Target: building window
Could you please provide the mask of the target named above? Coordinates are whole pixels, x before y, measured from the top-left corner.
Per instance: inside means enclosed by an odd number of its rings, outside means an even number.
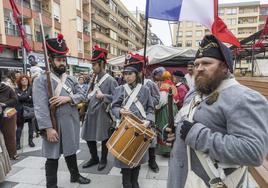
[[[267,8],[265,7],[266,8],[261,8],[260,11],[260,15],[268,15],[268,6]]]
[[[231,32],[235,35],[236,35],[236,29],[230,29]]]
[[[109,3],[110,9],[115,12],[117,12],[117,6],[113,0],[110,0]]]
[[[56,19],[59,23],[60,21],[60,5],[54,2],[53,3],[53,15],[54,19]]]
[[[41,12],[42,7],[41,3],[42,2],[38,0],[34,0],[33,2],[33,6],[32,4],[34,10],[40,12]]]
[[[230,25],[228,26],[232,25],[236,25],[236,19],[234,18],[230,19],[227,19],[227,25]]]
[[[117,48],[115,46],[111,45],[110,46],[110,53],[113,55],[117,55]]]
[[[182,43],[183,42],[179,41],[176,46],[177,47],[182,47]]]
[[[202,24],[196,23],[196,27],[202,27]]]
[[[81,0],[76,0],[76,9],[81,10]]]
[[[197,47],[199,47],[201,42],[201,40],[196,40],[195,45]]]
[[[186,37],[192,37],[192,31],[186,31]]]
[[[220,8],[218,12],[219,16],[223,16],[224,14],[224,8]]]
[[[237,9],[235,8],[228,8],[226,12],[227,15],[236,15],[237,13]]]
[[[83,49],[82,44],[83,46],[82,41],[80,38],[79,39],[78,37],[77,44],[77,48],[78,52],[82,52],[82,47]]]
[[[202,35],[202,31],[201,30],[197,30],[195,34],[197,37],[201,37]]]
[[[112,30],[110,30],[110,38],[112,38],[112,39],[117,41],[117,33]]]
[[[193,25],[193,23],[191,22],[186,22],[186,26],[188,27],[192,27]]]
[[[178,37],[182,37],[183,36],[183,32],[181,31],[178,32]]]
[[[133,32],[129,31],[129,37],[134,40],[136,39],[136,38]]]
[[[190,40],[186,41],[186,47],[192,47],[192,42],[193,41]]]
[[[82,20],[79,16],[77,16],[76,21],[76,23],[77,31],[82,32],[83,31],[82,27],[83,29]]]

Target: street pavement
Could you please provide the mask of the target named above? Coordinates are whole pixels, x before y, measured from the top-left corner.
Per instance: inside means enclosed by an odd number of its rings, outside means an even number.
[[[18,160],[12,161],[12,171],[8,175],[5,182],[0,183],[0,188],[45,188],[46,183],[45,178],[45,163],[46,159],[41,156],[41,146],[42,142],[40,137],[33,140],[36,145],[33,149],[28,146],[28,137],[27,139],[28,132],[28,128],[27,124],[25,124],[22,137],[23,147],[18,152],[20,156]],[[79,169],[82,175],[91,179],[91,183],[87,185],[80,185],[77,183],[70,183],[70,175],[63,157],[61,157],[59,161],[58,176],[58,186],[62,188],[81,188],[85,187],[90,188],[122,188],[122,177],[120,171],[120,169],[113,167],[113,158],[109,153],[108,160],[108,164],[106,168],[102,171],[98,171],[96,166],[87,169],[83,169],[82,166],[86,161],[90,159],[90,155],[86,143],[82,140],[80,140],[80,149],[77,153],[77,157],[78,161]],[[168,171],[168,159],[157,155],[157,161],[159,165],[160,169],[160,173],[154,173],[149,169],[147,164],[141,166],[139,178],[140,188],[166,188],[166,183]],[[101,146],[98,142],[98,147],[99,155],[100,157]]]
[[[31,148],[28,145],[28,126],[25,124],[22,137],[23,148],[17,152],[21,155],[18,160],[12,161],[12,171],[8,175],[5,182],[0,183],[0,188],[45,188],[46,183],[45,178],[45,168],[44,168],[46,159],[41,156],[41,146],[42,142],[40,137],[33,140],[37,147]],[[61,188],[81,188],[85,187],[90,188],[122,188],[122,177],[120,171],[120,169],[113,167],[113,158],[109,153],[107,167],[102,171],[98,171],[96,166],[82,170],[82,165],[91,158],[86,143],[82,140],[80,140],[80,149],[77,154],[79,169],[82,175],[91,179],[91,183],[87,185],[80,185],[76,183],[70,183],[70,175],[63,157],[60,158],[58,172],[58,186]],[[157,155],[157,162],[160,169],[159,173],[154,173],[149,169],[147,164],[142,165],[141,168],[139,178],[139,183],[141,188],[166,188],[167,177],[168,173],[168,159]],[[250,176],[250,184],[249,188],[256,188],[258,187],[252,178]],[[100,155],[101,145],[98,144],[99,157]]]

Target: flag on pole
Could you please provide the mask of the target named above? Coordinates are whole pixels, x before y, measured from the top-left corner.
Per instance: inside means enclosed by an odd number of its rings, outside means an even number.
[[[12,8],[13,14],[14,19],[18,27],[20,34],[20,35],[22,39],[22,44],[25,48],[27,51],[28,52],[32,51],[31,47],[27,41],[26,38],[26,33],[23,27],[19,18],[20,14],[20,13],[15,2],[13,1],[15,0],[9,0]]]
[[[238,39],[229,31],[226,25],[218,15],[218,0],[147,0],[146,5],[146,18],[150,18],[162,20],[173,21],[192,21],[201,24],[210,30],[212,34],[216,36],[220,41],[228,43],[238,46],[240,46]]]

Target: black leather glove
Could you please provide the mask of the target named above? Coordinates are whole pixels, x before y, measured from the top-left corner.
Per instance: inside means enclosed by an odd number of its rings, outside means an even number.
[[[185,140],[188,133],[194,124],[195,123],[188,122],[190,121],[185,120],[184,122],[183,120],[183,125],[181,126],[180,135],[181,139]]]

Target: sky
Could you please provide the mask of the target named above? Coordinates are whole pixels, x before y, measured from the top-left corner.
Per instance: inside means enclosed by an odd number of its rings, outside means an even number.
[[[165,45],[169,46],[172,44],[171,41],[171,37],[169,25],[167,21],[163,21],[151,19],[149,19],[152,25],[152,29],[151,27],[152,32],[156,34],[162,41],[164,44]],[[137,6],[139,11],[140,10],[144,11],[145,9],[146,4],[146,0],[121,0],[126,7],[131,11],[135,11],[136,9]],[[221,4],[224,3],[229,3],[246,2],[259,1],[257,0],[219,0],[220,5]],[[260,0],[261,3],[268,3],[268,0]]]

